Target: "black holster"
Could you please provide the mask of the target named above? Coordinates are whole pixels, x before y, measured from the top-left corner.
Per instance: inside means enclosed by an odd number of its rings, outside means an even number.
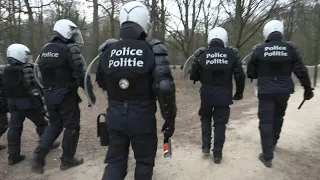
[[[100,137],[100,142],[101,146],[108,146],[109,144],[109,139],[107,127],[107,123],[106,121],[102,122],[100,122],[100,119],[101,115],[105,117],[106,117],[106,114],[102,113],[98,115],[97,120],[97,137]]]

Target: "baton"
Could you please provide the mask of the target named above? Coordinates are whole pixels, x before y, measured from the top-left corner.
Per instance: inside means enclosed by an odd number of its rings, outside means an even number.
[[[171,140],[171,136],[170,138],[166,138],[165,136],[163,143],[163,148],[164,158],[168,160],[171,159],[172,155]],[[167,131],[168,131],[168,129],[164,130]]]
[[[299,110],[301,108],[305,101],[305,98],[301,103],[298,108]]]
[[[164,138],[164,142],[163,147],[164,158],[168,160],[171,159],[172,155],[171,140],[171,138]]]

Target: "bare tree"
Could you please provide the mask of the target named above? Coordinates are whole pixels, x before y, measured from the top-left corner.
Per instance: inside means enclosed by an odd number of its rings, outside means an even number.
[[[95,57],[98,51],[99,45],[99,23],[98,6],[98,0],[93,0],[93,41],[92,54],[92,58]]]
[[[222,3],[222,0],[220,0],[218,6],[216,7],[213,6],[214,1],[210,1],[203,5],[202,9],[203,15],[203,21],[204,27],[205,39],[209,38],[208,37],[208,34],[210,30],[218,24],[219,16]]]
[[[30,32],[35,32],[35,25],[34,21],[33,12],[28,0],[24,0],[25,5],[26,5],[28,17],[29,22],[28,23],[29,29],[32,31]],[[32,52],[35,53],[37,52],[37,41],[35,40],[34,33],[30,33],[30,42],[29,40],[30,44],[30,47]]]
[[[231,41],[235,47],[239,49],[253,37],[257,32],[265,23],[269,19],[274,16],[287,7],[291,6],[291,3],[285,5],[281,5],[278,0],[237,0],[235,1],[225,1],[222,6],[227,14],[228,14],[231,21],[232,27],[235,31],[231,35]]]
[[[201,12],[202,7],[204,3],[204,0],[187,0],[183,1],[179,0],[174,0],[175,4],[178,6],[179,12],[179,16],[176,18],[179,18],[182,24],[183,28],[183,31],[179,30],[179,25],[181,25],[174,22],[172,22],[176,24],[176,27],[171,27],[169,23],[165,24],[167,25],[167,31],[170,35],[170,38],[174,39],[176,43],[172,43],[171,41],[166,41],[183,53],[184,58],[187,59],[192,53],[194,46],[193,42],[196,35],[196,28],[198,24],[199,26],[199,16]]]
[[[116,10],[120,8],[118,6],[119,2],[116,0],[109,0],[109,3],[104,3],[107,5],[98,4],[99,7],[103,8],[104,12],[106,12],[108,14],[109,18],[110,28],[111,36],[112,38],[116,38],[117,37],[116,32],[116,26],[117,28],[116,23],[118,22],[115,17],[116,17]]]

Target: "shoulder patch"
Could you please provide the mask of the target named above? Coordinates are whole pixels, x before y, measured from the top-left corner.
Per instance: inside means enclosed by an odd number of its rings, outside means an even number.
[[[205,52],[206,48],[205,47],[201,47],[195,51],[194,54],[195,57],[199,57],[201,54]]]
[[[238,49],[232,46],[227,47],[234,53],[237,54],[239,53]]]
[[[261,44],[257,44],[252,47],[252,51],[255,51],[259,46],[260,48]]]
[[[168,50],[164,44],[159,40],[155,39],[152,40],[148,42],[152,49],[155,55],[163,56],[167,56],[168,54]]]
[[[297,48],[294,42],[290,41],[286,41],[287,44],[291,47],[292,47],[296,49]]]
[[[160,40],[156,39],[153,39],[148,42],[151,46],[153,46],[157,44],[163,44]]]
[[[118,41],[117,39],[109,39],[107,40],[103,43],[101,44],[98,50],[101,51],[103,51],[109,48],[111,44]]]
[[[67,47],[72,54],[79,53],[80,53],[80,49],[78,45],[76,44],[67,44]]]

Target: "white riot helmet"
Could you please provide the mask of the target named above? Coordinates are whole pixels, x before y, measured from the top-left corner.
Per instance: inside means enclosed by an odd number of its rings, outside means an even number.
[[[227,46],[228,40],[228,34],[226,30],[224,28],[220,27],[216,27],[214,28],[209,32],[208,37],[208,44],[210,43],[212,39],[221,39],[219,40],[223,41],[225,47]]]
[[[61,19],[56,22],[53,28],[53,31],[57,33],[61,36],[67,40],[73,39],[74,40],[76,44],[81,46],[85,44],[84,43],[82,35],[80,29],[77,27],[78,26],[71,21],[66,19]]]
[[[282,35],[284,32],[284,26],[283,22],[282,22],[278,20],[273,20],[269,21],[269,22],[265,24],[263,31],[263,35],[265,39],[266,41],[268,37],[272,32],[280,32]]]
[[[143,29],[146,34],[148,34],[152,27],[150,20],[150,14],[148,9],[143,3],[135,1],[131,1],[123,5],[120,11],[120,15],[119,19],[120,23],[120,27],[123,23],[128,22],[133,22],[137,24]]]
[[[31,52],[28,47],[24,46],[26,45],[18,44],[13,44],[9,46],[7,50],[7,58],[12,58],[22,63],[32,62],[32,57]]]

